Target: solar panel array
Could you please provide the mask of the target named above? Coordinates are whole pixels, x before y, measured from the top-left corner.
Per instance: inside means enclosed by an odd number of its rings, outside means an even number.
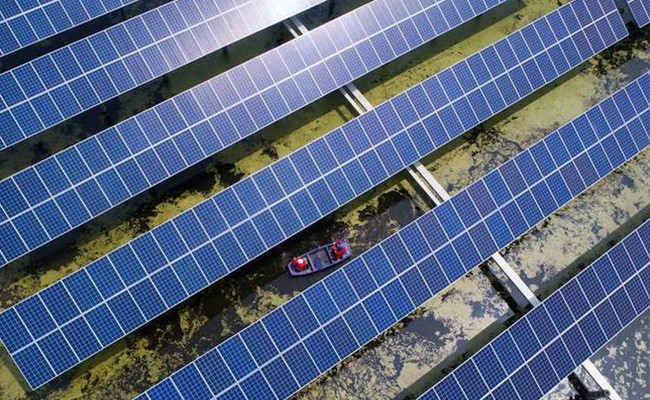
[[[0,4],[0,14],[2,18],[0,22],[0,57],[8,54],[87,22],[93,19],[121,8],[137,0],[43,0],[39,1],[19,0],[3,0]]]
[[[520,154],[339,269],[145,392],[138,400],[154,400],[174,398],[228,399],[285,399],[370,341],[493,255],[628,160],[650,145],[650,103],[650,73],[646,75]],[[441,400],[465,399],[450,391],[441,393]],[[494,396],[499,400],[518,397]],[[565,295],[573,294],[568,290],[562,290]],[[501,353],[502,361],[509,353]],[[570,303],[581,299],[569,298]]]
[[[585,21],[575,15],[593,12],[592,22],[570,30],[559,27],[545,38],[546,46],[518,60],[513,48],[527,48],[523,33],[531,31],[526,28],[431,78],[307,146],[284,158],[195,207],[3,313],[0,319],[0,337],[8,338],[7,347],[33,388],[52,378],[247,262],[425,155],[544,84],[532,72],[539,61],[540,69],[556,71],[547,76],[550,81],[624,35],[622,19],[611,3],[590,2],[586,9],[582,0],[577,0],[529,26],[545,26],[549,20]],[[41,352],[44,341],[56,339],[76,347],[68,352]],[[463,82],[473,74],[481,81],[464,93],[456,77]],[[17,318],[25,322],[30,328],[19,334],[15,327]],[[595,26],[597,36],[581,34],[588,31]],[[80,340],[81,334],[98,340]],[[609,5],[603,11],[598,4]],[[461,123],[456,115],[463,116]]]
[[[467,400],[540,399],[598,350],[650,307],[650,254],[650,222],[647,222],[534,309],[522,318],[419,398],[419,400]]]
[[[474,12],[465,0],[445,0],[423,9],[415,2],[401,2],[377,0],[297,39],[119,124],[1,182],[0,207],[8,217],[0,217],[0,266],[17,258],[86,222],[167,178],[235,143],[315,100],[455,27],[506,0],[492,0]],[[553,35],[545,23],[542,33],[548,37]]]
[[[258,0],[216,1],[175,0],[48,54],[0,75],[0,125],[4,126],[0,134],[0,151],[80,113],[236,41],[325,1],[321,0]]]
[[[633,18],[639,27],[643,27],[650,23],[650,0],[627,0],[627,3],[632,13]]]

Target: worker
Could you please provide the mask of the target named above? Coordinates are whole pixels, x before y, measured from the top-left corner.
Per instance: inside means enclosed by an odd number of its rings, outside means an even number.
[[[346,252],[346,246],[345,242],[340,239],[336,239],[331,249],[335,261],[341,260],[344,256]]]
[[[294,257],[292,264],[295,269],[299,271],[304,271],[308,266],[308,262],[306,258],[304,257]]]

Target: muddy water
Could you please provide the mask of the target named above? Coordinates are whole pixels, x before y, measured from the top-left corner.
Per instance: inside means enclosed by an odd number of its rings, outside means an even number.
[[[27,393],[5,353],[0,361],[0,399],[129,399],[321,278],[291,279],[282,269],[289,257],[338,236],[348,236],[358,254],[423,213],[431,206],[411,184],[406,174],[401,174],[220,282],[40,390]],[[353,115],[339,95],[331,95],[195,168],[165,186],[157,188],[84,227],[63,242],[0,271],[0,299],[3,309],[106,253],[350,119]],[[301,399],[401,399],[414,396],[438,380],[446,371],[506,327],[519,312],[509,307],[511,301],[493,285],[493,276],[484,268],[466,276],[442,295],[425,304],[389,332],[297,395]],[[449,191],[454,193],[649,68],[647,39],[639,33],[515,109],[499,116],[424,162]],[[646,152],[578,199],[506,251],[506,258],[540,296],[546,295],[644,219],[649,209],[650,154]],[[110,103],[107,107],[49,132],[0,158],[0,175],[6,176],[39,159],[135,113],[290,38],[280,27],[273,27],[231,48],[228,54],[216,54]],[[359,81],[359,87],[375,105],[559,6],[557,0],[513,0],[495,12],[399,60]],[[649,399],[647,353],[649,317],[640,320],[594,358],[618,389],[628,399]],[[309,27],[364,2],[360,1],[337,1],[333,7],[321,7],[305,17]],[[564,399],[578,395],[575,384],[564,382],[548,399]]]

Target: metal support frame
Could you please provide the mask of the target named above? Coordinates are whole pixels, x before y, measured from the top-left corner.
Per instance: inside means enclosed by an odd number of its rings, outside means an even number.
[[[614,0],[617,7],[621,13],[625,23],[627,24],[630,23],[634,23],[636,26],[636,23],[630,7],[626,0]]]
[[[353,83],[350,83],[339,89],[339,90],[358,114],[362,114],[368,110],[373,108],[372,104],[370,103],[356,87]],[[296,17],[292,17],[288,20],[283,21],[290,32],[294,37],[298,37],[309,32],[305,25]]]
[[[418,186],[437,206],[450,199],[450,195],[419,160],[406,169]],[[490,257],[505,275],[509,281],[526,300],[531,306],[535,307],[542,303],[530,288],[507,262],[498,251]],[[358,114],[362,114],[375,108],[353,83],[338,89]],[[610,400],[624,400],[611,385],[607,379],[597,368],[590,359],[580,364]],[[291,17],[289,21],[285,19],[284,24],[294,37],[298,37],[310,31],[297,17]]]

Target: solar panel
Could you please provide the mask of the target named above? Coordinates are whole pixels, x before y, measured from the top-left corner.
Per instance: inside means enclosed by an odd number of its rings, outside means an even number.
[[[650,144],[650,106],[646,96],[650,95],[650,73],[640,78],[576,119],[520,153],[512,159],[336,271],[148,390],[143,398],[151,400],[180,397],[191,397],[190,393],[205,393],[205,399],[272,398],[285,399],[373,339],[526,232],[644,149]],[[587,315],[578,297],[567,300],[577,315]],[[516,356],[498,347],[495,351],[506,361]],[[449,389],[440,399],[465,399]],[[535,350],[527,347],[521,351],[530,356]],[[515,327],[516,332],[526,333],[525,326]],[[509,396],[495,396],[497,400],[514,398]],[[563,289],[564,296],[574,293]]]
[[[471,109],[462,108],[480,95],[492,104],[491,116],[528,93],[517,94],[511,82],[526,78],[523,67],[529,60],[548,59],[552,69],[556,64],[562,74],[594,53],[588,41],[580,42],[582,27],[573,32],[565,31],[559,42],[520,61],[507,58],[510,41],[523,36],[525,28],[466,60],[503,55],[506,64],[499,68],[486,61],[482,76],[493,74],[493,78],[464,95],[456,96],[448,78],[461,73],[471,63],[463,61],[308,145],[119,249],[5,312],[0,327],[0,337],[20,337],[6,346],[33,388],[39,386],[212,283],[238,268],[248,261],[324,216],[444,143],[439,139],[443,131],[431,122],[441,118],[445,126],[452,126],[457,111],[468,122]],[[50,369],[39,350],[42,339],[51,336],[64,337],[72,344],[85,343],[63,327],[82,323],[85,333],[92,332],[99,338],[83,350],[71,350],[74,356]],[[623,19],[612,8],[596,14],[596,25],[613,42]],[[19,317],[34,328],[33,321],[39,321],[37,330],[30,329],[27,337],[14,332],[11,314]],[[454,96],[447,106],[429,102],[429,94]],[[545,18],[566,15],[582,1],[578,0],[550,14]],[[562,53],[554,50],[574,48],[578,56],[570,64]],[[49,312],[65,308],[69,312],[52,320]],[[63,296],[46,296],[45,292],[60,292]],[[452,131],[447,142],[461,133]],[[500,91],[511,101],[501,100]],[[433,90],[437,85],[448,89]],[[505,92],[510,86],[514,94]]]
[[[452,6],[457,0],[444,1],[423,10],[417,6],[405,9],[402,2],[388,2],[377,0],[300,38],[198,86],[35,165],[0,183],[0,187],[6,187],[11,196],[0,197],[0,206],[9,218],[0,218],[0,231],[5,239],[0,241],[0,266],[17,258],[67,232],[194,164],[235,143],[319,98],[450,29],[475,15],[473,10],[460,7],[462,19]],[[358,21],[374,21],[369,15],[389,17],[394,14],[402,22],[381,19],[383,27],[364,27]],[[340,40],[346,30],[355,42]],[[407,41],[398,42],[395,38],[404,33]],[[488,7],[492,7],[506,0],[494,0]],[[395,45],[395,52],[388,45],[387,37]],[[476,10],[481,13],[487,10],[488,6]],[[362,32],[362,28],[367,29],[371,37]],[[430,18],[437,23],[427,25]],[[330,36],[338,43],[335,48]]]
[[[232,43],[321,3],[326,0],[293,0],[288,2],[280,0],[213,1],[175,0],[29,62],[0,75],[0,125],[4,126],[0,134],[0,150],[33,136],[65,120]]]
[[[540,399],[634,320],[645,312],[650,305],[650,255],[647,250],[650,246],[650,222],[646,222],[533,310],[511,326],[419,398],[419,400],[438,400],[442,399],[493,400],[518,398],[532,400]]]
[[[633,18],[639,27],[643,27],[650,23],[650,0],[627,0],[627,3],[632,13]]]
[[[35,1],[3,0],[0,4],[0,14],[2,18],[0,22],[0,57],[1,57],[82,24],[135,2],[135,0],[51,0]]]

